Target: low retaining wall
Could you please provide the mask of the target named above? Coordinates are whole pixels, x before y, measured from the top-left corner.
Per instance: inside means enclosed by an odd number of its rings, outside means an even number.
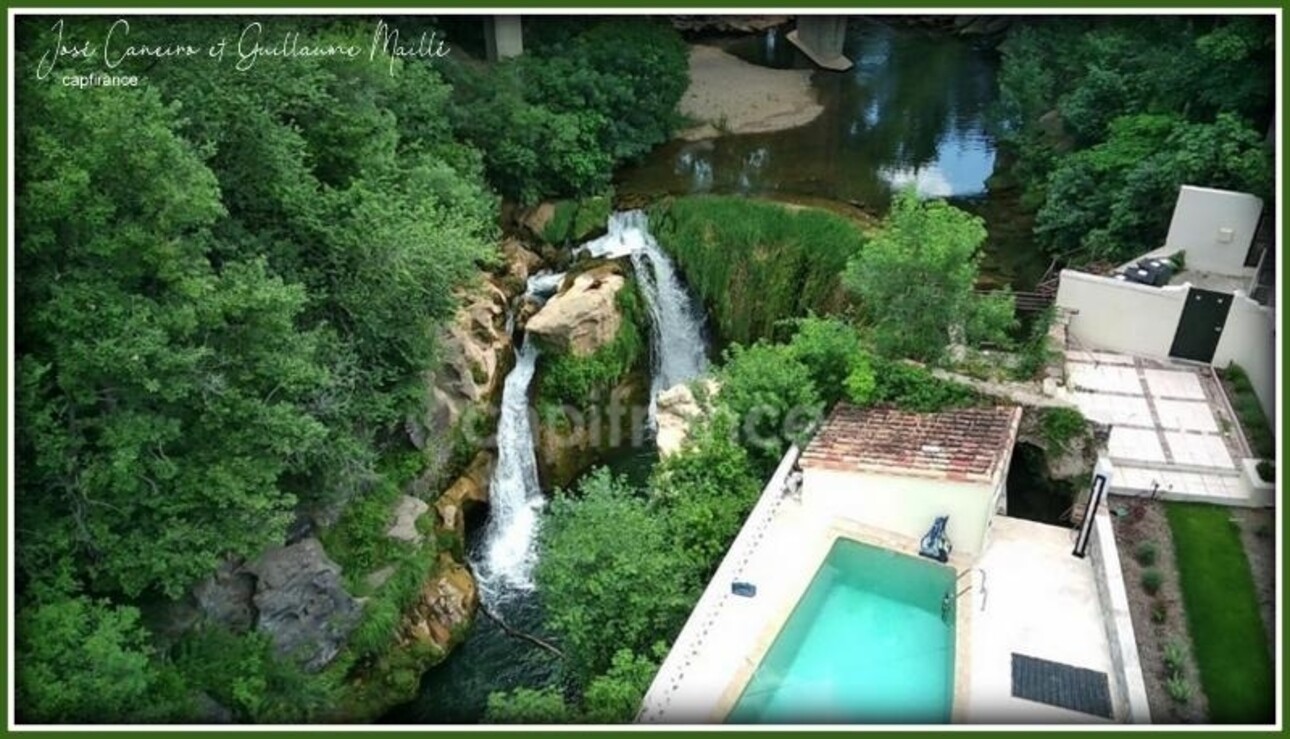
[[[1124,707],[1126,720],[1135,724],[1151,724],[1151,719],[1144,680],[1117,548],[1109,515],[1104,508],[1096,514],[1089,549],[1103,611],[1112,661],[1119,674],[1116,682],[1119,702]]]

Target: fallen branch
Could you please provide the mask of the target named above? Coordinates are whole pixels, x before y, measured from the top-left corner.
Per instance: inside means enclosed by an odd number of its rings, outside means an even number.
[[[563,652],[554,646],[542,639],[533,635],[515,629],[506,623],[498,616],[490,611],[487,606],[481,603],[479,607],[484,614],[510,636],[525,640],[553,654],[562,659],[564,658]]]

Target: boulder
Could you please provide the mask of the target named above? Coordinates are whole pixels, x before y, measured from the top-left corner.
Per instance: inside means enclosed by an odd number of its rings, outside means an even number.
[[[342,568],[328,557],[317,539],[307,538],[291,545],[270,549],[246,569],[258,578],[253,603],[258,610],[257,629],[269,636],[279,655],[295,658],[309,671],[318,671],[333,660],[361,617],[361,605],[345,590],[340,575]]]
[[[396,502],[393,512],[393,522],[385,534],[390,538],[414,544],[419,543],[423,537],[417,529],[416,522],[429,508],[428,504],[418,498],[406,495],[402,495]]]
[[[657,430],[656,441],[660,457],[666,457],[679,451],[687,437],[692,424],[705,413],[705,408],[696,398],[688,383],[680,383],[660,393],[656,403],[656,414]],[[710,397],[716,393],[719,386],[715,380],[704,379],[700,381]]]
[[[445,553],[440,555],[435,574],[424,583],[416,602],[405,614],[400,630],[400,642],[404,647],[414,642],[427,642],[444,651],[452,647],[456,639],[463,634],[472,621],[478,604],[477,586],[469,570]]]
[[[507,297],[499,288],[485,281],[479,288],[463,296],[463,303],[452,320],[442,331],[437,345],[441,359],[437,367],[428,375],[432,404],[424,420],[425,427],[436,432],[444,432],[454,427],[469,406],[485,405],[500,390],[511,355],[511,341],[506,329]],[[412,432],[413,441],[425,445],[425,434]]]
[[[534,273],[540,269],[543,263],[542,257],[527,248],[517,239],[509,238],[503,241],[501,248],[508,275],[518,280],[521,285]]]
[[[243,569],[243,562],[239,559],[231,559],[223,561],[213,575],[197,585],[192,591],[201,615],[206,622],[217,624],[236,633],[247,632],[255,625],[256,609],[253,601],[256,588],[255,577]]]
[[[627,284],[620,267],[612,263],[598,266],[579,275],[561,292],[552,298],[526,322],[526,331],[540,341],[544,347],[581,357],[589,356],[615,338],[621,325],[623,317],[616,304],[616,295]]]

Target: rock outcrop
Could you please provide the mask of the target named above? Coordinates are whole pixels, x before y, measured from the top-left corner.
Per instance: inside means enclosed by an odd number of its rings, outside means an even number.
[[[476,584],[468,569],[445,553],[440,555],[435,575],[423,584],[417,602],[405,615],[400,631],[401,646],[407,647],[415,643],[430,643],[443,652],[452,647],[473,619],[478,603],[478,594]]]
[[[223,561],[212,576],[199,584],[192,591],[201,615],[206,622],[216,624],[236,633],[247,632],[254,626],[257,614],[253,600],[256,588],[256,578],[244,569],[240,558]]]
[[[706,409],[695,396],[688,383],[681,383],[660,393],[657,398],[656,411],[657,432],[656,441],[660,457],[666,457],[679,451],[688,435],[691,426],[705,413]],[[718,383],[712,379],[699,380],[709,399],[718,391]]]
[[[402,495],[396,502],[393,512],[393,521],[386,533],[388,537],[396,540],[414,544],[420,543],[424,536],[417,530],[417,520],[428,510],[429,505],[420,499],[412,496]]]
[[[603,460],[615,450],[630,446],[639,447],[647,436],[648,402],[650,381],[647,373],[636,371],[625,376],[608,394],[608,398],[583,411],[565,408],[560,419],[545,417],[539,418],[535,451],[541,480],[544,487],[567,487],[583,472]]]
[[[436,499],[435,506],[438,515],[440,528],[453,531],[464,538],[466,516],[474,509],[488,502],[489,485],[495,460],[495,453],[488,451],[482,451],[477,454],[463,474]]]
[[[552,298],[535,314],[529,318],[525,326],[527,332],[552,350],[584,358],[614,340],[624,319],[616,303],[617,294],[627,284],[621,268],[615,263],[607,263],[593,268],[579,275],[561,292]]]
[[[468,407],[485,404],[501,387],[511,356],[511,340],[505,326],[507,299],[505,293],[493,284],[487,282],[466,296],[464,303],[441,333],[437,346],[442,361],[430,375],[432,406],[423,420],[425,429],[442,432],[454,427]],[[413,442],[423,447],[425,441],[423,428],[421,434],[413,433]]]
[[[522,242],[514,238],[508,238],[501,244],[501,250],[506,266],[506,273],[520,283],[520,290],[531,274],[537,271],[543,264],[543,258],[527,248]]]
[[[268,635],[280,655],[297,659],[306,670],[316,671],[327,665],[338,653],[361,616],[361,605],[345,590],[340,575],[342,568],[328,557],[317,539],[307,538],[291,545],[270,549],[246,569],[257,578],[254,604],[258,612],[256,629]]]

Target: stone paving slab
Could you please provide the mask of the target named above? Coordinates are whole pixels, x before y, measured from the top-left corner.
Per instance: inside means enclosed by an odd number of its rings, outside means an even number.
[[[1097,365],[1081,362],[1068,364],[1067,371],[1069,385],[1078,390],[1083,390],[1142,396],[1143,390],[1135,368],[1123,366]]]
[[[1146,399],[1142,397],[1122,396],[1091,392],[1078,391],[1071,394],[1071,398],[1084,416],[1096,422],[1105,424],[1147,427],[1153,426],[1153,420]]]
[[[1193,372],[1186,371],[1145,369],[1143,372],[1149,392],[1157,399],[1181,399],[1205,401],[1206,396],[1199,380]]]
[[[1108,448],[1111,457],[1115,460],[1132,461],[1163,464],[1167,461],[1160,439],[1155,429],[1144,429],[1122,426],[1114,426],[1109,437]]]
[[[1156,399],[1154,403],[1160,421],[1160,425],[1164,430],[1193,431],[1217,434],[1220,430],[1209,405],[1206,402]]]
[[[1165,432],[1165,438],[1176,464],[1199,467],[1210,467],[1227,470],[1233,470],[1235,465],[1222,438],[1212,434],[1195,434],[1183,432]]]

